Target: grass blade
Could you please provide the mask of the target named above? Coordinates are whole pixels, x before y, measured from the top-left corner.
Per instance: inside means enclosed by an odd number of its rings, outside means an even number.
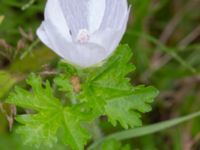
[[[89,146],[87,150],[92,150],[97,148],[100,144],[109,139],[114,139],[119,140],[119,141],[128,139],[133,138],[140,137],[146,135],[155,133],[163,130],[177,125],[190,120],[196,117],[199,117],[200,115],[200,111],[186,116],[170,120],[166,121],[165,121],[151,125],[138,128],[130,129],[128,130],[115,133],[103,138],[98,140],[95,142],[90,146]]]

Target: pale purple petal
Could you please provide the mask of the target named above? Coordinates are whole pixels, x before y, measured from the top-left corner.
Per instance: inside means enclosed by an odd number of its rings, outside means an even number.
[[[128,11],[126,11],[126,15],[122,20],[123,23],[120,29],[116,30],[114,29],[108,28],[104,30],[100,30],[95,33],[91,36],[90,42],[98,44],[103,46],[107,51],[105,55],[107,56],[111,54],[116,48],[121,40],[125,32],[127,26],[129,15],[130,9],[130,7]]]
[[[74,44],[68,45],[66,46],[74,47],[73,49],[69,49],[69,51],[65,51],[63,52],[63,56],[65,56],[65,58],[67,58],[67,54],[68,56],[70,52],[71,59],[66,59],[67,60],[72,63],[85,68],[88,67],[95,65],[101,62],[105,57],[106,50],[100,46],[96,44],[90,43],[88,43],[84,45],[80,44]]]
[[[64,37],[69,41],[72,41],[69,28],[68,27],[68,26],[63,13],[60,6],[59,0],[48,0],[45,8],[45,22],[49,22],[54,25],[55,28],[51,30],[56,30]]]
[[[48,28],[47,24],[44,20],[41,25],[37,30],[37,35],[44,44],[51,49],[60,56],[62,56],[60,49],[56,48],[58,47],[58,45],[55,40],[54,42],[51,37],[51,36],[55,36],[54,33],[54,32],[49,33],[49,31],[52,29],[48,29]],[[54,30],[55,31],[59,34],[60,37],[62,37],[59,32],[60,31]]]
[[[120,29],[123,23],[123,20],[126,15],[128,8],[127,0],[106,0],[106,7],[103,20],[102,19],[102,23],[100,27],[100,30],[105,30],[103,29],[109,28]]]
[[[59,0],[61,8],[62,11],[64,15],[69,27],[71,31],[72,37],[75,39],[80,29],[88,29],[88,24],[87,20],[88,12],[88,5],[87,0]]]
[[[122,26],[119,31],[119,33],[118,31],[116,37],[110,44],[110,46],[108,50],[108,55],[109,55],[116,49],[122,38],[126,30],[128,22],[130,10],[130,6],[129,9],[127,13],[126,14],[125,18],[122,20],[124,20]]]
[[[54,49],[54,48],[50,41],[49,40],[47,35],[45,31],[44,25],[43,22],[37,30],[37,34],[41,41],[50,48],[53,49]]]
[[[88,19],[89,29],[90,33],[92,33],[96,31],[98,29],[99,29],[100,26],[102,22],[104,16],[106,5],[106,0],[89,0],[88,4],[89,4],[88,10],[89,8],[89,14]]]

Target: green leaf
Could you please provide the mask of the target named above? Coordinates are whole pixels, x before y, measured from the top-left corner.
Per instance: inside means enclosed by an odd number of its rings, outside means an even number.
[[[45,87],[42,83],[42,79],[34,75],[31,75],[27,82],[32,88],[32,92],[27,91],[21,88],[16,88],[15,92],[10,95],[7,101],[9,103],[11,103],[23,108],[28,108],[37,112],[34,114],[30,114],[18,116],[16,119],[19,123],[24,124],[21,126],[16,131],[21,134],[26,144],[39,146],[43,144],[51,146],[58,141],[57,133],[59,129],[64,129],[63,136],[62,134],[61,140],[76,150],[83,150],[85,145],[87,141],[90,137],[87,131],[83,127],[82,129],[83,114],[80,109],[79,105],[72,107],[64,107],[58,99],[54,97],[52,89],[48,81],[46,82]]]
[[[118,122],[125,128],[137,126],[141,126],[141,118],[140,120],[141,113],[147,112],[151,110],[150,104],[158,93],[157,90],[151,87],[145,87],[141,86],[137,87],[133,87],[130,82],[130,79],[126,76],[136,68],[129,62],[132,56],[132,52],[127,45],[123,45],[118,48],[116,52],[102,67],[95,70],[88,70],[90,76],[86,80],[86,82],[82,84],[82,91],[79,97],[81,101],[86,102],[97,115],[101,115],[103,114],[107,115],[111,123],[115,126]]]
[[[14,104],[21,107],[30,109],[38,111],[56,109],[60,109],[61,107],[59,100],[55,97],[54,98],[52,90],[48,81],[46,83],[45,88],[43,88],[42,81],[40,77],[36,77],[35,75],[31,75],[27,81],[28,84],[31,85],[33,91],[31,94],[30,92],[19,87],[16,87],[15,89],[15,93],[11,93],[9,97],[8,98],[7,102],[10,103]]]
[[[128,125],[132,126],[140,126],[142,125],[140,117],[141,117],[140,112],[144,113],[147,112],[151,111],[151,108],[150,103],[152,103],[155,96],[157,94],[155,89],[152,87],[141,87],[143,86],[139,87],[129,95],[123,95],[123,97],[116,98],[109,101],[107,105],[105,106],[105,110],[107,115],[110,116],[110,120],[112,123],[112,124],[116,125],[117,121],[116,123],[117,119],[123,127],[128,128]]]

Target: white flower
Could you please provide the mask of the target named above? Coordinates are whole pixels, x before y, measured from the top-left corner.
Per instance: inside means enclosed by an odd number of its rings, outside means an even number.
[[[60,56],[69,62],[82,67],[88,67],[99,63],[111,55],[118,45],[126,29],[130,9],[128,7],[127,0],[48,0],[45,10],[45,19],[37,30],[37,34],[41,40],[45,44]]]

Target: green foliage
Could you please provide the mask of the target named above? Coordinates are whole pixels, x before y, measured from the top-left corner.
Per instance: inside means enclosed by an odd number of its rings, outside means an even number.
[[[141,125],[140,114],[141,113],[147,112],[151,110],[151,108],[149,104],[153,102],[154,97],[158,94],[157,90],[151,87],[138,86],[134,87],[130,84],[129,79],[127,75],[134,70],[134,66],[131,64],[129,62],[132,56],[132,52],[127,45],[119,46],[116,52],[116,55],[112,56],[106,64],[97,70],[90,73],[86,80],[88,80],[82,86],[82,91],[80,95],[81,100],[88,103],[94,112],[100,115],[104,114],[107,115],[111,123],[116,126],[118,120],[122,126],[127,129],[129,125],[132,127]]]
[[[18,133],[22,134],[25,143],[39,146],[42,143],[51,146],[58,140],[56,136],[58,128],[63,128],[64,133],[63,140],[74,149],[82,149],[86,142],[89,137],[86,131],[81,128],[79,115],[77,115],[76,109],[73,107],[70,108],[65,106],[65,109],[57,98],[53,96],[52,90],[48,81],[46,82],[45,87],[42,86],[42,82],[41,78],[31,75],[27,82],[32,88],[33,92],[29,92],[25,90],[18,87],[16,88],[14,93],[10,95],[7,102],[11,103],[24,108],[28,108],[34,110],[38,112],[37,114],[32,114],[17,116],[16,120],[22,124],[24,124],[24,126],[19,127],[17,131]]]
[[[69,75],[65,74],[56,77],[53,84],[57,85],[58,89],[59,90],[65,93],[65,106],[59,99],[55,97],[53,89],[48,81],[44,84],[42,84],[42,78],[32,75],[28,78],[27,83],[32,87],[30,92],[19,87],[16,87],[15,92],[9,95],[7,102],[23,108],[32,110],[31,114],[22,115],[17,117],[16,120],[23,125],[18,128],[16,131],[22,135],[25,143],[28,144],[39,146],[43,144],[51,146],[57,142],[58,138],[75,150],[82,150],[91,136],[83,126],[86,122],[88,123],[102,115],[108,116],[110,122],[114,125],[119,121],[124,128],[132,127],[141,125],[141,118],[140,120],[141,113],[147,112],[151,110],[150,103],[152,103],[154,98],[158,93],[157,90],[151,87],[138,86],[134,87],[130,84],[130,79],[126,76],[134,70],[134,66],[129,62],[133,54],[126,44],[119,47],[116,52],[103,66],[95,68],[79,71],[74,68],[73,73]],[[78,86],[78,91],[76,90],[76,86]],[[76,76],[80,78],[72,78]]]
[[[38,114],[30,115],[31,114],[19,116],[15,119],[19,122],[25,125],[21,127],[16,131],[23,134],[25,141],[25,143],[29,143],[38,145],[42,142],[46,143],[49,145],[56,141],[55,135],[56,131],[59,126],[61,119],[59,110],[62,110],[62,106],[60,105],[59,100],[54,97],[53,97],[51,89],[49,85],[49,82],[46,82],[46,86],[44,89],[42,86],[42,82],[40,78],[33,75],[26,81],[32,86],[33,93],[31,93],[25,90],[18,87],[15,89],[15,93],[11,94],[8,99],[10,99],[7,101],[21,107],[31,109],[39,112]]]
[[[141,121],[140,117],[141,117],[140,113],[143,113],[151,111],[151,108],[150,103],[154,102],[153,101],[153,99],[157,94],[157,93],[154,88],[150,87],[146,88],[142,86],[140,87],[139,87],[134,90],[130,91],[131,92],[126,95],[123,95],[123,97],[115,98],[108,102],[109,103],[105,106],[106,112],[106,114],[110,117],[110,121],[111,121],[113,125],[116,125],[116,121],[119,121],[124,128],[128,128],[128,124],[129,125],[132,127],[137,126],[142,126]]]

